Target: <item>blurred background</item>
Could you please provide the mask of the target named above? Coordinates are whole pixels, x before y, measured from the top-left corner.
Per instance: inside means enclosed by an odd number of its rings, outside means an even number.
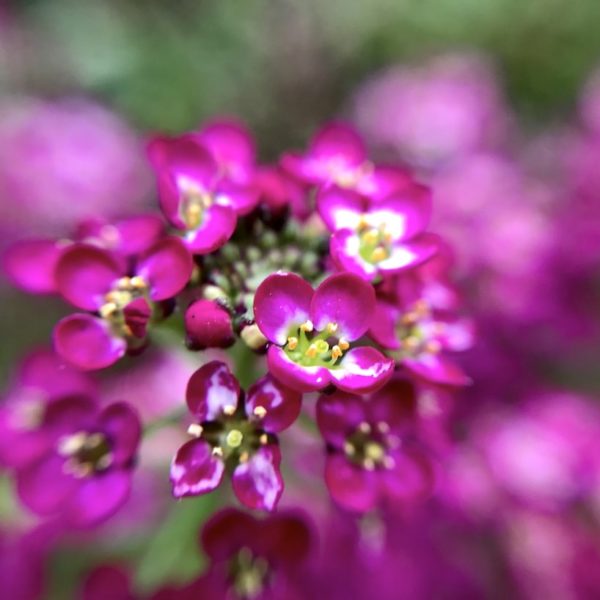
[[[461,450],[451,453],[441,506],[453,516],[436,522],[433,545],[467,529],[472,543],[462,554],[466,564],[485,547],[487,562],[477,562],[474,587],[457,585],[456,590],[520,591],[525,597],[578,598],[599,594],[600,463],[589,458],[597,452],[600,339],[600,123],[600,35],[600,3],[595,0],[368,0],[180,0],[176,2],[120,0],[25,0],[0,3],[0,251],[22,238],[68,237],[81,219],[93,215],[111,216],[156,207],[153,179],[145,160],[144,141],[153,132],[181,133],[216,115],[233,115],[245,121],[255,134],[261,160],[273,163],[286,148],[302,148],[321,123],[336,117],[349,121],[364,135],[375,157],[407,164],[434,189],[434,229],[445,235],[455,250],[454,278],[479,331],[478,347],[461,361],[475,382],[453,413],[450,429]],[[194,501],[165,518],[164,527],[120,543],[119,557],[135,556],[135,581],[143,590],[194,573],[201,559],[193,555],[193,531],[219,501],[213,498]],[[26,295],[3,277],[0,287],[3,317],[0,374],[3,389],[12,389],[16,367],[30,348],[48,342],[54,323],[69,310],[53,296]],[[89,564],[75,559],[72,549],[54,553],[48,597],[67,597]],[[173,354],[165,372],[180,383],[160,392],[180,399],[195,360]],[[1,478],[0,515],[9,522],[17,510],[5,480]],[[141,371],[117,386],[105,385],[109,398],[129,386],[151,385]],[[107,529],[97,547],[102,557],[115,530]],[[154,470],[142,485],[164,492]],[[39,292],[31,282],[20,282],[21,289]],[[163,448],[177,447],[177,442],[165,438]],[[433,564],[428,552],[420,567]],[[569,548],[553,554],[547,547]],[[143,365],[152,370],[152,355]],[[165,562],[167,548],[175,557]]]

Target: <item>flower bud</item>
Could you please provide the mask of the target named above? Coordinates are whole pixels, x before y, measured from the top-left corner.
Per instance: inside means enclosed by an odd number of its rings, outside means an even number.
[[[228,312],[216,303],[208,300],[197,300],[190,305],[185,313],[186,346],[192,350],[201,350],[206,348],[217,347],[224,348],[232,345],[235,339],[230,316]]]

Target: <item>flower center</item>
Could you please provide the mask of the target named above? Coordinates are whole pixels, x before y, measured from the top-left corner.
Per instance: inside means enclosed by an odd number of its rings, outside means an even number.
[[[357,166],[353,167],[349,167],[344,160],[338,159],[334,159],[328,162],[327,169],[330,177],[337,186],[347,189],[355,188],[364,177],[372,173],[373,169],[373,165],[368,160]]]
[[[205,210],[213,204],[213,197],[197,185],[186,180],[179,182],[181,198],[180,209],[180,214],[188,229],[192,230],[198,228],[202,222]]]
[[[388,423],[381,421],[374,426],[366,422],[361,422],[355,430],[348,436],[344,445],[344,453],[349,460],[355,464],[367,470],[372,470],[384,468],[388,469],[394,466],[393,458],[388,454],[389,450],[396,447],[400,444],[399,438],[389,433],[390,429]]]
[[[231,564],[231,575],[233,587],[237,597],[249,600],[256,598],[261,594],[267,583],[267,579],[269,571],[269,566],[267,562],[264,558],[254,556],[248,548],[243,547],[234,558]]]
[[[59,440],[57,452],[68,460],[64,464],[65,471],[79,478],[86,477],[98,472],[106,470],[113,463],[113,457],[108,440],[104,434],[99,432],[89,433],[81,431],[64,437]]]
[[[145,297],[148,292],[148,284],[141,276],[126,277],[119,278],[114,284],[111,291],[106,294],[104,298],[105,302],[100,306],[99,311],[100,316],[111,324],[118,331],[126,335],[131,335],[129,328],[125,323],[123,312],[126,306],[134,300],[141,297]]]
[[[386,229],[385,224],[382,224],[377,227],[368,224],[365,216],[360,221],[357,231],[359,238],[359,254],[363,260],[372,264],[376,264],[381,262],[388,258],[391,254],[391,236]]]
[[[401,342],[401,354],[406,357],[415,357],[425,353],[434,354],[440,352],[442,348],[440,341],[436,338],[443,332],[444,323],[433,321],[430,308],[424,300],[419,300],[406,312],[399,319],[396,326],[396,330],[397,336]]]
[[[323,331],[317,332],[312,322],[308,320],[295,329],[290,331],[284,350],[289,358],[298,364],[305,366],[320,366],[330,368],[335,367],[342,356],[350,347],[349,341],[337,336],[338,327],[337,323],[329,322]]]

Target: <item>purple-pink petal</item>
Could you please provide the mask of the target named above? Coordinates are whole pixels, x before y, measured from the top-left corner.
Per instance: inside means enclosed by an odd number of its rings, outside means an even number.
[[[367,158],[367,154],[365,146],[357,131],[350,126],[343,123],[335,122],[331,122],[322,127],[316,134],[311,142],[308,154],[313,158],[320,160],[342,159],[345,164],[351,166],[358,166],[364,162]]]
[[[132,335],[140,339],[146,338],[148,325],[152,314],[152,308],[145,298],[140,297],[127,304],[123,310],[123,314],[126,326],[130,329]]]
[[[401,344],[396,333],[396,328],[399,311],[394,305],[384,301],[377,301],[371,322],[369,332],[370,337],[379,344],[385,348],[392,349],[399,349]]]
[[[415,451],[400,450],[391,453],[390,457],[393,461],[391,468],[383,470],[380,474],[380,483],[383,492],[394,501],[402,500],[407,501],[421,499],[431,492],[434,482],[434,473],[429,461],[423,456]]]
[[[114,226],[118,233],[117,251],[121,254],[127,256],[133,256],[144,252],[160,239],[164,231],[165,227],[163,219],[157,214],[145,214],[134,216],[117,222]]]
[[[192,253],[201,255],[211,253],[226,243],[233,234],[236,226],[237,220],[236,214],[233,207],[217,204],[213,204],[204,211],[202,221],[198,228],[187,232],[184,238],[185,243]]]
[[[215,201],[221,205],[230,206],[238,216],[248,215],[257,205],[260,197],[260,192],[258,188],[248,184],[241,184],[227,180],[221,180],[218,185],[218,189],[215,195]]]
[[[65,517],[68,522],[76,526],[82,527],[91,526],[105,520],[114,514],[128,499],[131,487],[131,472],[123,469],[111,469],[105,472],[83,479],[65,507]]]
[[[144,279],[149,285],[150,297],[156,301],[164,300],[173,297],[183,289],[190,279],[193,268],[193,260],[188,250],[179,238],[168,237],[161,240],[149,249],[139,260],[136,270],[136,274]]]
[[[357,393],[365,393],[374,391],[384,385],[394,372],[394,361],[384,356],[375,348],[366,346],[351,349],[341,360],[338,368],[331,371],[331,376],[337,388],[345,391]]]
[[[104,297],[111,289],[114,282],[123,275],[121,267],[116,258],[108,251],[84,244],[73,244],[64,251],[56,266],[55,273],[57,289],[68,302],[81,309],[93,311],[99,308],[104,302]]]
[[[342,449],[347,438],[365,418],[365,411],[363,402],[359,396],[339,391],[329,395],[321,395],[317,401],[316,412],[316,420],[321,434],[326,442],[338,449]]]
[[[325,483],[333,500],[345,509],[355,512],[366,512],[373,508],[378,500],[376,475],[374,471],[368,471],[352,464],[341,455],[333,453],[327,457],[325,469]]]
[[[377,264],[380,271],[391,273],[397,272],[410,267],[414,267],[428,260],[434,256],[438,249],[438,237],[432,234],[422,234],[410,240],[392,245],[389,257]]]
[[[378,273],[377,266],[366,261],[359,255],[360,247],[360,240],[356,232],[348,229],[337,230],[331,237],[330,242],[330,253],[333,261],[339,269],[353,274],[359,277],[365,281],[372,281]]]
[[[113,364],[125,354],[127,346],[126,342],[123,338],[113,335],[108,324],[99,318],[84,314],[75,314],[64,318],[58,322],[54,329],[53,336],[55,350],[68,363],[83,370],[93,370],[105,368]]]
[[[26,240],[14,243],[4,252],[2,259],[2,266],[5,273],[16,287],[33,294],[48,294],[56,292],[55,275],[55,268],[63,250],[62,246],[54,240],[39,240]]]
[[[278,380],[291,388],[300,392],[308,392],[320,390],[327,386],[331,381],[331,375],[328,368],[317,366],[302,366],[292,361],[280,347],[276,346],[271,346],[268,351],[267,360],[270,373]]]
[[[308,319],[313,294],[313,290],[309,283],[294,273],[283,273],[279,272],[268,276],[260,285],[255,293],[254,308],[255,320],[262,333],[272,342],[282,346],[285,345],[290,329],[296,328]]]
[[[282,431],[292,425],[300,414],[302,397],[300,393],[287,387],[269,375],[265,375],[249,388],[245,402],[245,410],[250,420],[255,421],[266,431],[275,433]]]
[[[367,210],[367,203],[366,199],[354,191],[343,189],[337,186],[328,186],[320,189],[317,194],[316,203],[317,209],[320,216],[330,231],[334,232],[341,229],[347,229],[356,230],[359,225],[361,217]]]
[[[213,491],[221,482],[224,472],[224,463],[219,457],[212,454],[212,447],[204,439],[194,439],[183,445],[178,451],[171,464],[170,477],[173,495],[177,498],[199,495]]]
[[[274,510],[283,491],[284,485],[279,468],[280,458],[279,448],[275,445],[261,446],[255,453],[251,455],[248,461],[240,464],[236,467],[232,476],[232,488],[239,501],[246,506],[253,509],[270,511]]]
[[[431,354],[425,352],[415,358],[407,358],[402,360],[402,365],[418,376],[426,380],[436,383],[457,386],[461,386],[470,385],[472,381],[461,368],[457,364],[442,353]]]
[[[98,421],[99,427],[103,433],[107,435],[109,439],[113,460],[112,465],[119,466],[127,465],[135,455],[141,438],[141,424],[137,412],[128,404],[124,402],[117,402],[108,406],[100,413]]]
[[[353,274],[347,273],[340,273],[328,277],[316,290],[312,299],[310,309],[310,315],[315,327],[319,331],[324,330],[328,323],[337,323],[338,329],[335,335],[350,341],[354,341],[363,335],[368,330],[375,304],[375,293],[372,286]]]
[[[227,412],[236,409],[240,392],[240,385],[225,363],[218,361],[212,361],[199,368],[191,377],[188,383],[186,393],[186,399],[189,410],[199,422],[207,420],[214,420],[221,416],[225,410]]]

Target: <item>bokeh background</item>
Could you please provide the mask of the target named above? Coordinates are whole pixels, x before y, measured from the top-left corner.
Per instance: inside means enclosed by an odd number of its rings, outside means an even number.
[[[216,115],[234,115],[246,122],[256,135],[262,161],[275,161],[285,148],[302,146],[319,125],[333,117],[355,123],[379,156],[409,163],[433,188],[440,207],[438,225],[459,249],[457,279],[480,328],[481,348],[462,362],[476,381],[466,401],[499,406],[530,405],[530,389],[564,388],[574,395],[585,393],[585,410],[596,411],[600,388],[597,365],[600,358],[600,193],[594,194],[600,183],[600,95],[589,82],[600,65],[600,3],[595,0],[366,0],[180,0],[176,2],[120,0],[38,0],[0,3],[0,251],[21,237],[65,235],[90,206],[112,215],[127,204],[128,211],[155,206],[153,180],[144,158],[143,140],[153,132],[181,133]],[[456,59],[467,75],[457,92],[441,87],[442,106],[463,106],[458,138],[470,127],[468,102],[473,102],[473,121],[483,105],[493,113],[484,127],[493,140],[448,156],[436,155],[437,123],[441,139],[452,120],[440,107],[425,117],[431,125],[425,138],[396,144],[387,133],[405,106],[394,97],[394,73],[416,70],[423,77],[453,71]],[[162,514],[162,527],[117,543],[119,556],[134,556],[136,585],[147,590],[173,577],[184,578],[198,569],[201,559],[194,554],[194,529],[220,500],[214,498],[191,501],[177,511]],[[13,371],[26,350],[49,339],[53,324],[69,310],[57,298],[25,295],[1,279],[2,339],[0,346],[0,379],[3,389],[11,385]],[[533,598],[546,588],[531,584],[532,568],[540,582],[568,559],[545,556],[547,571],[532,567],[543,545],[572,543],[573,535],[560,514],[549,528],[512,511],[500,525],[518,529],[518,539],[533,539],[529,564],[507,541],[503,557],[485,575],[500,591],[505,567],[524,580],[521,591]],[[68,548],[53,555],[48,598],[67,598],[91,561]],[[600,505],[600,467],[585,465],[595,491],[587,509],[596,515],[584,526],[586,571],[597,567]],[[471,427],[486,442],[492,438],[486,419],[465,412],[458,437]],[[0,516],[6,523],[17,512],[8,482],[1,477]],[[584,577],[586,583],[554,598],[583,597],[596,586]],[[182,388],[192,367],[184,361],[164,368],[168,378],[180,367]],[[101,558],[110,546],[116,529],[107,529],[96,548]],[[464,480],[447,492],[450,504],[470,490]],[[512,495],[538,498],[548,491],[544,488],[510,490]],[[474,441],[452,464],[460,471],[460,463],[480,442]],[[551,492],[565,481],[549,477]],[[495,537],[486,548],[501,555]],[[485,504],[481,484],[471,490]],[[557,435],[571,450],[570,433]],[[135,385],[151,385],[142,373]],[[560,452],[552,461],[567,461]],[[484,509],[471,504],[471,514]],[[462,96],[462,87],[476,90]]]

